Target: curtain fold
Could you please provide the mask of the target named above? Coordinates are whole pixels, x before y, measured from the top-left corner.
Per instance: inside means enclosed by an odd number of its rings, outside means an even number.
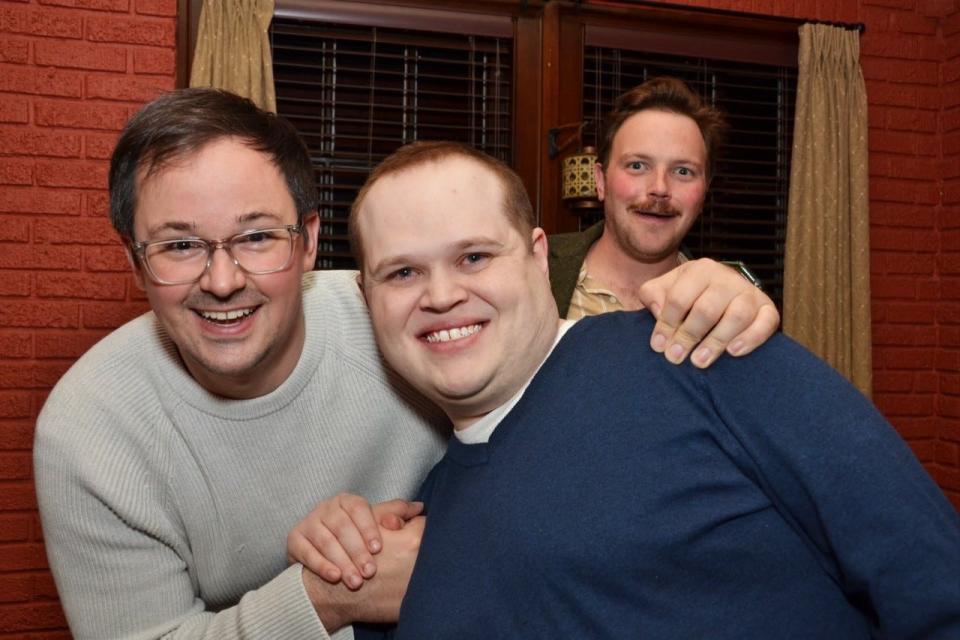
[[[871,396],[872,375],[867,118],[866,92],[859,60],[859,33],[832,26],[805,24],[800,29],[799,68],[785,256],[783,330],[836,368],[866,395]]]
[[[276,113],[276,103],[270,45],[267,32],[274,13],[274,0],[203,0],[190,80],[190,87],[213,87],[227,90],[249,98],[263,109]]]

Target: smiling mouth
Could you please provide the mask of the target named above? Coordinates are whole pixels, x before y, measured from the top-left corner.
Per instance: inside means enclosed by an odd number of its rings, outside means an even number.
[[[220,325],[232,325],[237,323],[250,316],[257,311],[258,307],[252,307],[250,308],[240,309],[225,311],[204,311],[200,310],[194,311],[205,321]]]
[[[441,330],[426,334],[423,338],[429,343],[442,343],[449,342],[466,338],[479,332],[482,328],[482,324],[474,324],[461,327]]]

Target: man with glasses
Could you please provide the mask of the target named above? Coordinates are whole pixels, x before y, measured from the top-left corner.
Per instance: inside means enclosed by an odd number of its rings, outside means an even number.
[[[127,247],[135,279],[145,291],[153,310],[118,329],[82,357],[54,388],[37,423],[35,476],[49,560],[72,632],[78,638],[131,637],[322,638],[348,621],[394,620],[419,544],[417,524],[386,532],[369,543],[378,554],[377,579],[356,593],[322,580],[298,564],[287,567],[285,540],[288,531],[319,501],[347,490],[376,503],[397,495],[411,496],[441,452],[450,427],[440,411],[385,367],[378,353],[354,272],[313,272],[319,224],[313,170],[308,156],[292,125],[226,92],[193,89],[166,94],[133,116],[119,139],[110,168],[111,221]],[[397,501],[377,507],[384,518],[409,518],[417,506]],[[360,575],[345,575],[347,586],[361,581]]]

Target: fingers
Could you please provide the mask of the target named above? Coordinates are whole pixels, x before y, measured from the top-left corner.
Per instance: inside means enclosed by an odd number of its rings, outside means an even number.
[[[655,351],[662,352],[671,363],[679,364],[692,352],[691,360],[695,366],[706,367],[713,363],[725,350],[734,355],[745,355],[770,338],[779,325],[779,314],[771,299],[759,289],[728,267],[707,259],[688,262],[660,277],[650,281],[641,288],[641,297],[658,319],[651,341],[651,346]]]
[[[406,522],[412,518],[419,515],[423,510],[423,502],[414,502],[397,499],[380,503],[373,506],[373,514],[378,524],[385,529],[392,530],[397,530],[403,527]]]

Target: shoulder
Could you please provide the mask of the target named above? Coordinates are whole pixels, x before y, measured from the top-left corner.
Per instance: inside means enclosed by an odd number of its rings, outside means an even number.
[[[581,232],[554,234],[548,236],[549,255],[554,258],[573,257],[579,257],[581,262],[587,250],[602,235],[603,223],[599,222]]]

